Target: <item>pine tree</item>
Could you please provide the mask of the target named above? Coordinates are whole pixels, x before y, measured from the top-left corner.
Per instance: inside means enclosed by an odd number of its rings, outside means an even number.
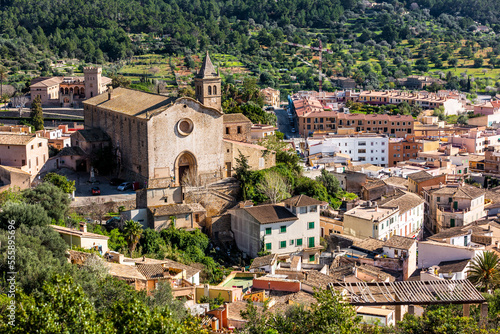
[[[35,131],[42,130],[44,129],[43,111],[42,109],[40,96],[37,96],[34,100],[31,107],[31,112],[30,116],[31,120],[31,124],[35,127]]]

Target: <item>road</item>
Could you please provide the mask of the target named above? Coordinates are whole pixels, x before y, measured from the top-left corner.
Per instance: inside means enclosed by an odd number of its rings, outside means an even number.
[[[277,124],[279,131],[285,134],[285,139],[291,138],[294,137],[299,137],[299,135],[297,131],[296,121],[294,118],[294,124],[293,126],[290,124],[289,117],[286,110],[281,108],[276,108],[274,109],[275,115],[276,115],[278,120]],[[292,128],[295,128],[296,132],[292,134]]]

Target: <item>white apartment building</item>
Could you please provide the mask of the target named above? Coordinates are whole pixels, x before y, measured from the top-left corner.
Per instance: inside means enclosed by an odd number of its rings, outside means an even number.
[[[270,204],[240,208],[229,210],[231,217],[231,228],[237,245],[240,250],[251,257],[256,257],[259,251],[263,249],[274,254],[283,255],[297,254],[302,256],[302,261],[308,263],[318,263],[319,259],[320,243],[320,206],[324,203],[304,195],[299,195],[284,201],[285,206],[276,204]]]
[[[385,198],[378,202],[379,207],[398,207],[399,209],[397,223],[394,227],[394,231],[392,235],[414,238],[418,237],[423,226],[424,220],[424,204],[425,202],[421,197],[414,193],[398,190],[396,195]]]
[[[485,191],[481,189],[468,185],[441,185],[432,187],[424,188],[424,198],[429,204],[429,216],[432,230],[437,233],[444,229],[452,227],[467,225],[487,215],[484,209],[484,203]]]
[[[320,153],[324,156],[331,156],[335,153],[339,153],[348,154],[351,158],[352,162],[363,162],[384,167],[388,166],[389,137],[382,135],[331,135],[327,137],[319,139],[307,139],[307,143],[309,148],[309,154],[311,155]]]
[[[361,238],[371,237],[382,240],[387,240],[394,234],[397,226],[399,226],[399,207],[379,207],[375,202],[367,202],[365,205],[356,207],[348,211],[344,215],[344,234],[346,234]]]

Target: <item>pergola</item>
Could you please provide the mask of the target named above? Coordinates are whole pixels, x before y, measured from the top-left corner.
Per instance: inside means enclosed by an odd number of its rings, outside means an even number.
[[[485,299],[469,280],[435,280],[431,281],[411,281],[389,282],[352,282],[330,283],[328,286],[332,293],[340,291],[343,296],[351,305],[358,306],[373,306],[396,305],[396,318],[400,318],[401,314],[401,305],[409,306],[409,313],[414,314],[414,305],[460,304],[464,305],[464,316],[469,316],[470,312],[470,304],[481,304],[481,319],[487,319],[488,305]]]

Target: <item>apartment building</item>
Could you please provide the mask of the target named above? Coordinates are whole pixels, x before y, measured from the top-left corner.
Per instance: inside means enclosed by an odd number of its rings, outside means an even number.
[[[388,147],[389,139],[386,135],[365,134],[363,135],[332,135],[320,139],[308,138],[307,142],[309,149],[309,155],[321,153],[323,157],[326,156],[332,156],[336,153],[341,153],[348,154],[353,162],[366,162],[384,167],[388,165]]]
[[[448,143],[452,144],[467,151],[469,153],[476,153],[480,154],[485,152],[487,147],[490,145],[494,145],[500,142],[500,135],[495,131],[482,131],[474,129],[469,132],[459,135],[449,136],[447,137]]]
[[[257,253],[262,250],[268,251],[274,254],[287,255],[298,252],[302,257],[303,262],[315,263],[319,260],[320,242],[320,206],[325,205],[325,203],[303,195],[298,195],[287,200],[280,204],[269,204],[233,209],[229,211],[231,215],[231,228],[238,248],[248,256],[257,257]]]
[[[421,107],[425,109],[435,109],[443,106],[446,115],[456,115],[465,110],[463,104],[459,99],[451,98],[442,94],[438,94],[426,92],[411,93],[402,91],[365,91],[360,94],[359,102],[375,105],[379,105],[392,104],[396,105],[403,102]]]
[[[484,153],[484,171],[490,173],[500,173],[500,145],[497,145],[493,146],[488,146]]]
[[[32,179],[37,175],[49,157],[48,148],[48,140],[45,138],[39,137],[33,134],[5,133],[0,133],[0,165],[3,165],[18,168],[30,174]]]
[[[363,205],[360,205],[344,213],[344,234],[350,235],[361,238],[371,237],[377,239],[386,240],[395,234],[396,228],[399,224],[399,209],[397,206],[389,207],[380,207],[375,203],[370,201]]]
[[[429,206],[428,212],[429,218],[430,228],[436,233],[448,228],[459,226],[465,226],[486,216],[486,212],[484,209],[485,190],[464,184],[452,184],[444,185],[442,184],[437,186],[423,187],[423,195]]]
[[[397,207],[399,208],[397,224],[394,227],[394,235],[412,238],[417,238],[419,235],[424,223],[424,205],[425,201],[419,196],[415,194],[400,190],[396,190],[394,195],[383,198],[379,201],[377,203],[379,207]]]

